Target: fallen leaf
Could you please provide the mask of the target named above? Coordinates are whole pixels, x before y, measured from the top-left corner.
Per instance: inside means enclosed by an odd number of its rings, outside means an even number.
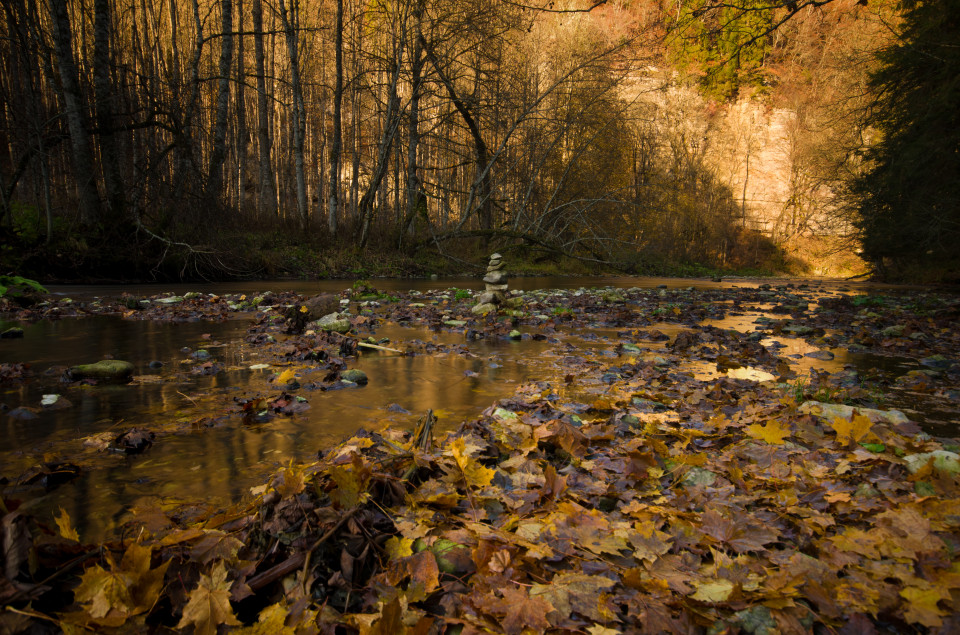
[[[831,425],[837,434],[837,442],[842,445],[847,445],[851,443],[858,443],[865,438],[870,433],[873,423],[868,417],[855,413],[850,419],[838,418],[833,419]]]
[[[526,589],[522,587],[508,586],[500,590],[503,598],[493,598],[486,596],[486,600],[481,608],[500,617],[500,623],[506,633],[513,635],[518,634],[527,629],[540,633],[544,632],[550,625],[546,615],[555,609],[548,601],[540,597],[530,597]]]
[[[604,592],[613,588],[617,584],[612,580],[602,576],[578,574],[559,574],[547,584],[535,584],[530,590],[530,596],[544,599],[558,611],[560,617],[565,617],[574,611],[594,621],[605,621],[613,617],[602,599]]]
[[[287,369],[278,375],[275,383],[282,386],[287,384],[294,380],[296,371],[293,369]]]
[[[696,592],[691,595],[692,598],[702,602],[713,603],[725,602],[731,595],[735,587],[734,583],[725,579],[715,579],[698,584]]]
[[[923,588],[910,586],[900,591],[900,595],[907,601],[903,608],[905,617],[908,622],[920,624],[929,628],[935,628],[942,625],[942,618],[948,614],[936,605],[941,600],[949,602],[951,598],[950,594],[933,587]]]
[[[71,519],[68,513],[64,508],[60,507],[60,515],[54,519],[60,531],[60,535],[64,538],[72,541],[79,542],[79,537],[77,532],[73,526]]]
[[[407,557],[413,554],[412,547],[414,541],[408,538],[393,536],[385,543],[384,548],[390,560],[393,560]]]
[[[772,420],[767,422],[764,426],[757,424],[753,424],[745,428],[746,433],[753,438],[762,440],[769,444],[778,445],[782,445],[785,438],[789,437],[791,433],[788,427],[782,422],[778,420]]]
[[[118,566],[107,552],[108,571],[98,565],[88,568],[81,577],[81,582],[74,592],[75,601],[84,606],[84,610],[94,622],[103,626],[116,627],[123,625],[130,617],[150,611],[158,599],[163,586],[163,579],[170,560],[165,562],[155,569],[150,569],[152,548],[135,543],[131,543]]]
[[[182,618],[177,625],[176,629],[182,629],[190,625],[194,625],[196,635],[215,635],[219,625],[238,626],[242,624],[235,617],[230,601],[230,583],[226,581],[227,571],[223,562],[217,562],[209,576],[201,574],[198,586],[191,592],[187,603],[183,610]]]

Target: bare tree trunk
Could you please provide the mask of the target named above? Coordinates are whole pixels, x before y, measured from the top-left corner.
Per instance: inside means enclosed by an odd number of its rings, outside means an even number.
[[[304,155],[305,115],[300,77],[297,33],[299,18],[296,0],[292,1],[289,14],[284,0],[280,0],[281,21],[285,34],[291,70],[291,87],[293,94],[293,107],[292,130],[298,216],[302,227],[307,228],[309,210],[307,203]]]
[[[95,109],[99,135],[101,166],[103,174],[108,211],[114,224],[123,218],[124,200],[124,189],[120,172],[119,149],[113,126],[113,108],[111,102],[115,93],[110,76],[110,67],[111,10],[109,0],[94,0],[94,55]]]
[[[342,106],[344,77],[343,76],[343,0],[336,0],[335,57],[336,75],[334,95],[333,134],[330,151],[329,181],[328,226],[331,235],[335,236],[338,229],[340,165],[342,149]]]
[[[390,152],[394,138],[400,122],[398,89],[397,91],[404,46],[405,38],[402,34],[394,56],[394,67],[389,88],[389,94],[378,151],[377,160],[371,179],[364,194],[359,203],[358,210],[361,227],[360,248],[365,248],[369,238],[369,230],[373,213],[373,201],[382,180],[388,169]]]
[[[265,60],[262,12],[262,0],[253,0],[252,9],[252,16],[254,36],[258,113],[258,122],[257,131],[258,137],[260,177],[258,209],[262,209],[270,218],[275,218],[278,212],[277,203],[276,183],[271,158],[271,141],[269,133],[269,115],[265,76]]]
[[[467,204],[463,214],[463,221],[468,218],[475,200],[477,205],[481,229],[489,230],[492,226],[491,204],[489,200],[492,189],[488,147],[481,133],[478,122],[465,102],[459,95],[452,81],[446,74],[432,50],[428,45],[422,34],[418,34],[418,38],[422,44],[427,57],[438,74],[453,104],[465,123],[473,140],[476,165],[476,175],[471,186]]]
[[[90,138],[83,115],[82,98],[72,47],[72,38],[68,12],[65,0],[50,0],[50,6],[53,29],[54,42],[57,54],[65,116],[67,120],[71,143],[74,176],[78,190],[81,221],[88,226],[99,222],[101,204],[94,173]]]
[[[362,133],[360,117],[360,92],[356,88],[353,92],[352,117],[353,136],[352,153],[352,170],[350,195],[351,217],[354,222],[358,219],[359,178],[360,167],[361,161],[361,143]]]
[[[400,244],[402,244],[403,236],[405,232],[412,236],[415,232],[415,221],[418,215],[426,216],[426,200],[423,190],[418,159],[418,151],[420,139],[419,124],[419,104],[422,85],[422,72],[424,63],[422,39],[416,35],[411,60],[411,95],[409,105],[409,110],[406,184],[407,188],[406,214],[400,230]],[[420,34],[423,6],[422,2],[418,1],[415,6],[413,16],[415,33]]]
[[[237,69],[236,94],[237,118],[236,123],[237,145],[237,210],[240,215],[244,211],[247,158],[247,151],[249,142],[246,118],[246,107],[244,90],[246,78],[245,73],[244,44],[244,11],[243,0],[237,0],[238,28],[239,35],[237,41]]]
[[[230,77],[233,49],[232,22],[232,0],[221,0],[221,49],[219,61],[219,74],[216,115],[212,148],[210,156],[206,194],[209,201],[219,203],[223,188],[223,172],[226,155],[227,118],[229,99]]]

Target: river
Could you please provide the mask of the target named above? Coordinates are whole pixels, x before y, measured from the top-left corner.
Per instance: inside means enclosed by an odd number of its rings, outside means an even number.
[[[131,510],[167,509],[184,502],[202,501],[207,509],[239,500],[278,467],[292,461],[304,461],[361,429],[380,430],[389,427],[411,429],[428,408],[436,413],[443,430],[476,416],[496,400],[511,395],[519,384],[533,380],[557,380],[563,376],[563,357],[574,350],[615,358],[616,330],[566,333],[561,346],[557,341],[487,339],[465,342],[463,333],[386,325],[375,334],[392,342],[423,341],[454,348],[453,353],[407,356],[369,351],[350,364],[368,373],[369,386],[332,391],[300,391],[310,409],[292,417],[279,416],[264,423],[243,423],[233,400],[253,392],[279,392],[266,381],[273,371],[249,369],[257,355],[243,337],[250,322],[248,317],[220,322],[163,323],[103,317],[24,323],[25,338],[0,342],[0,362],[30,362],[36,378],[0,392],[6,412],[20,406],[37,407],[45,394],[62,394],[73,406],[55,411],[40,410],[34,420],[0,415],[2,476],[12,478],[41,461],[67,460],[81,452],[92,463],[82,476],[47,493],[8,487],[7,497],[24,497],[26,509],[49,519],[61,506],[69,512],[83,538],[93,540],[109,535],[124,522]],[[306,294],[343,291],[351,281],[283,281],[169,285],[52,286],[50,292],[84,302],[94,298],[194,291],[214,294],[295,291]],[[755,287],[765,281],[729,280],[721,283],[697,280],[598,277],[594,278],[512,278],[511,287],[523,290],[552,289],[657,287],[709,289],[734,286]],[[77,386],[60,382],[64,367],[110,356],[132,362],[139,376],[156,376],[157,381],[127,386]],[[149,428],[160,420],[179,432],[161,438],[143,455],[96,453],[84,447],[83,439],[136,427]],[[480,289],[483,284],[471,279],[393,280],[372,280],[382,292],[454,288]],[[885,364],[893,375],[910,368],[910,361],[885,358],[881,360],[838,351],[835,360],[818,364],[830,371],[851,364],[865,368]],[[223,370],[211,376],[187,373],[189,352],[201,348],[209,350]],[[870,285],[811,280],[808,285],[826,294],[869,292]],[[780,341],[802,372],[812,366],[801,339]],[[713,321],[716,326],[749,331],[757,312]],[[698,370],[706,380],[717,373],[707,366]],[[677,325],[657,325],[668,334],[676,333]]]

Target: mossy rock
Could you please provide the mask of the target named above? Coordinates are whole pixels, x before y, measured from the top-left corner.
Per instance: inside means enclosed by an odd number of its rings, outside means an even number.
[[[134,372],[134,366],[129,362],[118,360],[102,360],[92,364],[80,365],[72,367],[68,370],[68,375],[72,380],[93,379],[103,381],[119,383],[125,383],[129,382]]]
[[[351,382],[360,385],[366,385],[368,382],[368,377],[364,371],[357,369],[350,369],[341,372],[340,377],[342,380]]]

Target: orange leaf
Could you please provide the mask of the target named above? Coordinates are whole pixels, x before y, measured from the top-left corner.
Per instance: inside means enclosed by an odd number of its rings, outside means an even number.
[[[873,424],[868,417],[855,413],[850,420],[843,418],[835,418],[831,424],[837,435],[837,442],[843,445],[847,445],[851,443],[858,443],[869,434]]]
[[[407,569],[411,576],[412,584],[421,584],[425,594],[429,594],[439,586],[439,569],[435,554],[429,550],[424,550],[410,557],[407,561]]]
[[[753,438],[762,440],[770,444],[777,445],[783,444],[785,438],[790,436],[791,432],[783,423],[777,420],[768,421],[763,427],[758,424],[753,424],[745,428],[746,433]]]

